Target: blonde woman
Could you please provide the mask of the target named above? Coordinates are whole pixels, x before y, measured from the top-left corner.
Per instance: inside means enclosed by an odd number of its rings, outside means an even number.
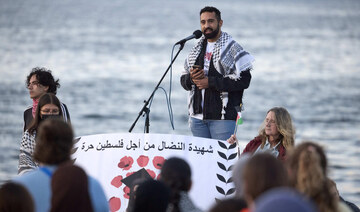
[[[318,212],[327,212],[350,211],[350,209],[346,206],[340,210],[341,205],[338,198],[333,193],[333,186],[327,175],[327,161],[326,156],[322,148],[318,144],[311,142],[304,142],[299,145],[289,154],[289,158],[287,161],[287,165],[290,183],[292,187],[293,187],[306,196],[316,204]]]
[[[259,131],[259,135],[249,142],[244,149],[242,154],[246,153],[250,153],[254,154],[262,152],[267,152],[271,154],[282,161],[286,159],[286,152],[294,146],[295,135],[295,131],[290,114],[288,112],[285,108],[281,107],[274,107],[269,110],[261,126]],[[235,135],[232,135],[227,141],[230,143],[234,143],[238,140]]]

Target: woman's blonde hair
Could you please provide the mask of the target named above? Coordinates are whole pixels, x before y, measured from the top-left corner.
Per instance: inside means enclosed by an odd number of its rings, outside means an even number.
[[[295,139],[295,129],[293,125],[291,117],[289,113],[285,108],[281,107],[272,107],[267,113],[267,114],[272,111],[275,115],[275,122],[277,129],[280,133],[279,140],[283,142],[282,143],[286,150],[287,150],[291,149],[294,145]],[[266,133],[265,132],[266,120],[265,118],[259,130],[259,134],[262,138],[262,142],[261,147],[264,147],[267,137]]]
[[[289,176],[291,185],[311,199],[317,206],[319,211],[324,212],[333,212],[337,211],[337,202],[335,196],[331,192],[331,186],[332,186],[327,177],[327,161],[326,156],[322,148],[318,145],[312,142],[304,142],[299,145],[291,152],[287,162],[288,167],[290,171],[290,176]]]

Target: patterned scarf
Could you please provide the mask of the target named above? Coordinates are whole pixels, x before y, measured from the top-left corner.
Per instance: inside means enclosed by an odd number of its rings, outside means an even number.
[[[225,77],[228,77],[232,79],[236,80],[240,79],[240,72],[246,70],[251,69],[254,58],[247,52],[229,35],[225,32],[222,32],[220,38],[216,41],[215,46],[213,52],[213,62],[216,70]],[[206,38],[202,36],[198,43],[193,47],[185,62],[184,68],[186,69],[184,74],[189,73],[190,69],[195,63],[196,60],[200,53],[203,46],[203,43]]]
[[[33,99],[32,114],[33,118],[35,118],[36,110],[38,105],[39,99]]]
[[[240,74],[242,70],[243,71],[252,69],[252,63],[254,60],[253,56],[246,51],[229,35],[225,32],[221,32],[220,38],[216,41],[213,52],[212,58],[216,71],[220,73],[224,77],[228,77],[233,80],[237,81],[241,78]],[[193,47],[185,61],[184,68],[184,72],[181,74],[186,74],[190,73],[190,69],[195,63],[203,47],[204,41],[206,39],[203,35],[194,47]],[[224,119],[225,111],[228,101],[228,92],[221,92],[220,96],[222,100],[222,119]],[[191,105],[193,104],[193,98],[195,94],[194,90],[189,92],[188,106],[190,115],[194,112]]]

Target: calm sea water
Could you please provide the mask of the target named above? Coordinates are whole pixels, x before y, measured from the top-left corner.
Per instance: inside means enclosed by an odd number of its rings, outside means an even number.
[[[56,78],[60,78],[61,87],[57,96],[68,105],[76,135],[84,135],[115,132],[127,132],[143,105],[169,64],[172,45],[199,28],[199,10],[206,5],[213,5],[221,9],[224,22],[223,30],[229,33],[256,58],[251,85],[245,93],[244,124],[239,127],[238,137],[245,143],[255,136],[267,110],[274,106],[285,106],[292,115],[297,130],[296,141],[311,140],[318,142],[325,147],[330,163],[330,175],[336,182],[341,195],[346,199],[360,205],[360,17],[360,0],[321,0],[317,1],[303,0],[294,1],[276,0],[263,1],[253,0],[238,1],[224,0],[218,2],[203,0],[180,1],[170,0],[144,1],[106,0],[50,1],[0,0],[0,182],[16,176],[19,144],[22,134],[22,112],[31,103],[24,83],[26,76],[33,67],[44,66],[51,69]],[[191,135],[187,124],[186,93],[179,84],[179,78],[185,57],[195,41],[189,41],[173,66],[171,101],[174,114],[175,131],[170,125],[164,92],[160,89],[155,95],[150,114],[150,132]],[[132,132],[143,132],[144,122],[142,116]],[[169,93],[170,73],[161,85]]]

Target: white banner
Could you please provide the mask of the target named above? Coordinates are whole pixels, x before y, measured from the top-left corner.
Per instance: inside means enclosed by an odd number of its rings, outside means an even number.
[[[121,180],[142,169],[146,170],[152,178],[158,179],[161,167],[163,163],[167,158],[175,156],[183,159],[187,161],[191,167],[193,184],[190,192],[190,196],[198,207],[204,210],[208,210],[211,205],[215,202],[215,198],[222,199],[234,193],[234,187],[231,177],[231,168],[238,158],[236,145],[231,145],[226,142],[210,139],[188,136],[168,134],[147,134],[121,133],[119,134],[102,134],[79,137],[76,140],[74,152],[72,156],[76,164],[84,168],[87,173],[99,180],[103,187],[110,204],[111,211],[125,211],[128,204],[129,194],[130,189]]]

